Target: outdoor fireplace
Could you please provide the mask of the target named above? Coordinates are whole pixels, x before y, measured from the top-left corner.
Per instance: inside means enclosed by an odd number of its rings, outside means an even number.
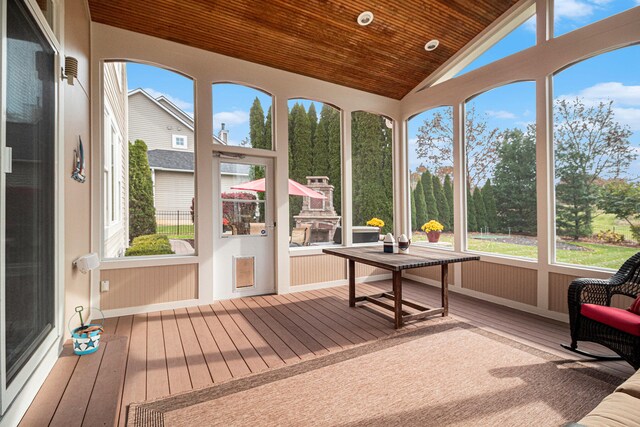
[[[336,214],[333,204],[333,196],[334,186],[329,184],[329,178],[326,176],[306,176],[307,181],[306,186],[325,196],[325,199],[315,199],[308,197],[303,197],[303,205],[299,214],[294,217],[296,227],[310,226],[311,232],[310,243],[327,242],[332,242],[341,217]]]

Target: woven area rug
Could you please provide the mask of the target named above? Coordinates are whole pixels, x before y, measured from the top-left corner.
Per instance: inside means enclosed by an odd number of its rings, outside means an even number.
[[[130,406],[128,425],[137,427],[184,426],[450,426],[557,426],[580,419],[593,408],[622,381],[574,362],[567,361],[455,320],[436,321],[419,329],[285,367],[232,380],[205,388]]]

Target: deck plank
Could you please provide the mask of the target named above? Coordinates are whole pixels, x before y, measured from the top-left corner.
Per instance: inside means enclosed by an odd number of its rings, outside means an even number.
[[[212,384],[213,380],[210,373],[200,345],[187,311],[184,309],[175,309],[175,315],[180,336],[186,360],[186,362],[193,388],[200,388]]]
[[[312,334],[315,334],[315,328],[308,328],[303,329],[302,325],[298,326],[297,323],[277,309],[274,305],[270,304],[266,297],[255,297],[250,299],[254,301],[288,330],[308,348],[315,354],[324,354],[328,353],[328,350],[314,338]]]
[[[33,427],[49,425],[56,411],[73,373],[80,358],[81,357],[74,354],[72,345],[70,342],[64,345],[63,350],[55,365],[27,411],[20,424],[21,427]]]
[[[265,309],[253,299],[249,298],[244,298],[246,299],[239,300],[249,308],[276,334],[302,359],[305,359],[313,356],[315,353],[293,334],[286,326],[282,324]]]
[[[341,347],[348,347],[357,344],[361,344],[367,340],[360,335],[356,333],[350,325],[344,325],[336,319],[332,318],[330,314],[319,306],[314,304],[308,303],[307,299],[297,293],[293,293],[280,296],[280,298],[286,301],[289,307],[299,309],[318,321],[321,325],[325,325],[319,329],[326,334],[333,333],[338,336],[343,338],[347,342]],[[372,339],[376,337],[371,335]]]
[[[284,361],[280,358],[276,352],[269,344],[256,330],[248,320],[244,317],[230,300],[228,300],[219,302],[259,355],[269,368],[284,366]]]
[[[361,315],[361,310],[352,310],[345,304],[334,305],[330,299],[325,294],[313,292],[310,292],[305,295],[308,299],[308,301],[312,301],[318,306],[323,308],[325,312],[335,318],[344,320],[350,322],[360,330],[375,338],[382,338],[392,332],[390,328],[382,329],[372,325],[364,320]],[[368,336],[363,337],[370,341],[372,338]]]
[[[92,354],[81,356],[77,364],[50,424],[50,426],[72,427],[81,425],[85,415],[103,357],[106,346],[102,341],[97,351]],[[107,341],[114,334],[119,318],[105,319],[104,330],[105,330],[101,340]]]
[[[287,364],[294,363],[301,360],[300,358],[273,330],[240,299],[230,300],[239,312],[252,326],[257,332],[274,350],[283,361]]]
[[[286,311],[283,312],[299,325],[304,326],[305,331],[309,333],[329,351],[333,351],[350,346],[353,344],[346,336],[331,328],[324,322],[307,309],[300,304],[293,303],[287,295],[272,296],[272,305],[277,303],[276,307]]]
[[[170,394],[167,364],[162,326],[161,314],[157,312],[148,314],[147,327],[147,373],[146,378],[147,382],[146,389],[146,399],[149,400]]]
[[[113,426],[118,423],[123,386],[125,378],[127,360],[133,316],[119,317],[115,333],[106,343],[104,354],[88,406],[90,410],[85,415],[82,426],[105,425]]]
[[[123,387],[121,405],[118,425],[122,427],[126,425],[127,411],[128,405],[133,402],[145,401],[146,396],[147,370],[147,314],[136,314],[133,318],[127,362],[124,386]]]
[[[211,378],[215,383],[232,378],[232,375],[226,362],[202,315],[198,307],[189,307],[187,310],[205,359]]]
[[[259,372],[268,368],[268,366],[250,342],[238,327],[219,301],[210,305],[246,363],[252,372]]]
[[[169,383],[170,394],[174,394],[180,392],[193,389],[191,378],[187,367],[187,363],[176,321],[174,310],[166,310],[161,312],[162,324],[164,337]]]
[[[249,374],[251,371],[223,326],[210,305],[200,307],[201,313],[210,330],[212,335],[216,342],[233,377]]]

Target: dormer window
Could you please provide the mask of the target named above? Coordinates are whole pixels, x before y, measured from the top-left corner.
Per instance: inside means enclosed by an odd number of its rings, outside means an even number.
[[[187,137],[186,135],[174,135],[176,134],[172,135],[172,147],[178,149],[186,149],[188,148]]]

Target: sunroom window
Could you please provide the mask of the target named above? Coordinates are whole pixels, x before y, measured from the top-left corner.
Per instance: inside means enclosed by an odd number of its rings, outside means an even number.
[[[103,243],[102,256],[107,259],[124,257],[174,255],[190,255],[195,253],[195,172],[194,93],[193,82],[184,76],[158,67],[130,62],[106,62],[103,66],[104,135],[103,140]]]
[[[521,82],[504,86],[479,95],[466,102],[465,127],[467,227],[467,248],[471,250],[510,256],[537,258],[536,160],[535,103],[535,84],[531,82]]]
[[[640,46],[632,46],[600,55],[576,64],[554,76],[554,126],[556,230],[555,262],[616,269],[640,249],[640,185],[637,180],[640,169],[640,80],[636,72],[640,67]]]

